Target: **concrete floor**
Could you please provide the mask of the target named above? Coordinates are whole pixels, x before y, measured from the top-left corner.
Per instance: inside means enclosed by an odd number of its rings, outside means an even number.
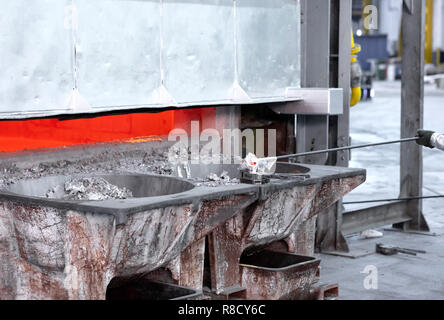
[[[372,240],[362,240],[357,234],[346,238],[352,254],[359,257],[354,259],[321,254],[321,281],[328,283],[339,283],[340,300],[357,299],[369,300],[378,299],[444,299],[444,199],[424,200],[424,214],[434,236],[417,234],[408,234],[380,229],[384,234],[383,238]],[[353,144],[369,143],[381,141],[398,139],[400,127],[400,82],[375,82],[376,96],[371,102],[364,102],[352,109],[351,116],[351,135]],[[344,201],[350,201],[398,197],[399,183],[399,144],[353,151],[350,167],[359,167],[368,169],[367,182],[348,195]],[[440,151],[424,149],[424,195],[444,194],[444,153]],[[444,132],[444,90],[438,90],[432,85],[427,85],[425,91],[425,111],[424,128]],[[415,256],[400,254],[394,256],[385,256],[374,253],[376,242],[402,247],[423,250],[428,253]],[[368,274],[362,273],[367,266],[375,266],[377,271],[377,289],[366,289],[364,283]],[[360,208],[366,205],[350,205],[345,209],[352,210]]]

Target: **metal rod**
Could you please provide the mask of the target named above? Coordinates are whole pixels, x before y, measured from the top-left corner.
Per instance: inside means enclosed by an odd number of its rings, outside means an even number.
[[[409,142],[418,140],[420,138],[416,137],[411,137],[413,138],[408,138],[392,141],[368,144],[352,146],[342,147],[330,149],[314,151],[294,154],[288,155],[277,156],[276,159],[280,160],[281,159],[285,159],[298,157],[318,154],[335,152],[354,149],[370,147],[385,145],[392,144]]]
[[[429,199],[444,198],[444,195],[439,195],[435,196],[427,196],[415,197],[411,197],[392,199],[388,199],[368,200],[361,201],[347,202],[343,202],[344,205],[351,204],[364,204],[369,203],[388,202],[405,201],[418,200]]]

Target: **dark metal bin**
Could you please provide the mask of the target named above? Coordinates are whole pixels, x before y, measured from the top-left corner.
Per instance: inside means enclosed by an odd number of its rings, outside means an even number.
[[[201,292],[185,287],[172,284],[159,282],[146,279],[139,279],[121,286],[115,287],[107,289],[106,300],[193,300],[201,296]]]
[[[307,298],[310,292],[310,288],[315,279],[320,260],[313,257],[272,251],[268,250],[263,251],[250,255],[242,255],[240,262],[242,282],[242,287],[246,289],[246,293],[247,299],[262,300],[297,300]]]

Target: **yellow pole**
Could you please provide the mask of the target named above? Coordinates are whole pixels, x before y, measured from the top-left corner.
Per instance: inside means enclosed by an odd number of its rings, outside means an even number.
[[[434,0],[426,0],[426,15],[425,36],[425,64],[429,64],[433,63],[433,27],[434,5]]]
[[[354,41],[353,30],[351,30],[351,61],[352,79],[352,83],[350,105],[352,107],[358,104],[361,99],[362,92],[361,89],[361,69],[358,62],[357,58],[357,54],[361,51],[361,47],[360,45],[355,43]],[[356,77],[355,81],[358,83],[354,83],[354,77],[358,72],[359,74],[360,75]]]

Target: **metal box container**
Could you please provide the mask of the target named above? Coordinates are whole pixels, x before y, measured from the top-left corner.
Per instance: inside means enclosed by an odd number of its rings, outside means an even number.
[[[130,282],[122,286],[110,288],[107,289],[106,300],[180,300],[192,300],[202,296],[202,293],[196,290],[182,286],[143,279],[139,279]]]
[[[320,260],[313,257],[280,252],[276,252],[268,250],[265,250],[258,253],[242,256],[240,260],[241,276],[242,287],[246,289],[246,295],[247,299],[260,300],[297,300],[306,298],[310,292],[310,288],[314,281]]]

